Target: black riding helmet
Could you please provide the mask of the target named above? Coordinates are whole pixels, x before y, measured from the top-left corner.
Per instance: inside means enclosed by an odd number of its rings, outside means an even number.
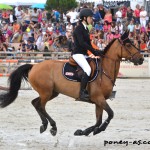
[[[84,17],[88,17],[91,16],[92,18],[93,14],[92,10],[88,8],[83,8],[85,9],[82,9],[79,16],[82,21]]]

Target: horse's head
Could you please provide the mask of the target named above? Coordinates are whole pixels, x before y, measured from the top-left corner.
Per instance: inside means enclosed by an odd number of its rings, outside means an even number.
[[[142,54],[140,54],[140,50],[138,48],[134,46],[128,37],[129,35],[129,31],[126,31],[121,37],[119,40],[119,41],[121,45],[121,51],[120,56],[121,58],[125,58],[125,59],[129,60],[135,64],[133,65],[141,65],[143,63],[144,59]]]

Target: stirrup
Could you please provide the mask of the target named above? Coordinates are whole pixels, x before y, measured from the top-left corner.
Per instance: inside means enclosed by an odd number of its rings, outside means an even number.
[[[80,101],[85,102],[92,103],[90,99],[90,97],[87,91],[88,90],[85,90],[80,93],[80,97],[76,99],[76,101]]]

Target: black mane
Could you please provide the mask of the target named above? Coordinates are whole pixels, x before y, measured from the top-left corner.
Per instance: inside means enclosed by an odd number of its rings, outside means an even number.
[[[113,44],[116,39],[112,39],[114,40],[111,40],[109,44],[104,48],[104,56],[106,53],[109,49],[112,44]]]

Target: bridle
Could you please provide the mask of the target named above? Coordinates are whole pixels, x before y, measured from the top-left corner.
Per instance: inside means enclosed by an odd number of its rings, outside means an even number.
[[[121,45],[121,56],[119,60],[116,60],[104,55],[101,57],[109,59],[113,61],[114,61],[114,66],[115,64],[114,69],[114,78],[113,80],[109,74],[108,76],[108,72],[107,74],[103,69],[101,65],[102,74],[103,72],[107,78],[109,78],[112,83],[113,87],[115,85],[116,77],[117,70],[116,69],[117,62],[123,61],[122,60],[123,47],[124,49],[125,50],[129,53],[130,57],[128,60],[132,61],[133,60],[135,55],[139,53],[139,49],[132,44],[128,37],[122,40],[121,38],[119,39],[118,40]],[[127,43],[131,44],[133,47],[137,49],[137,50],[138,51],[133,54],[131,53],[129,49],[128,49],[126,45]],[[117,46],[116,49],[118,46],[117,44]]]
[[[132,61],[133,60],[135,55],[139,53],[140,50],[132,44],[128,37],[124,39],[119,38],[121,39],[118,39],[118,40],[121,45],[121,57],[122,59],[122,54],[123,48],[127,51],[130,56],[131,57],[127,60],[131,60]],[[138,51],[133,54],[131,53],[129,49],[128,49],[126,45],[128,43],[134,47],[134,48]]]

